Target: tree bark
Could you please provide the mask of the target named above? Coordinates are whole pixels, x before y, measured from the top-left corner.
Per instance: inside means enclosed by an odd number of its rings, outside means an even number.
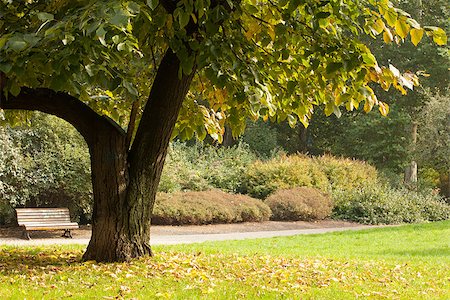
[[[125,138],[110,132],[100,133],[98,139],[91,148],[91,155],[95,202],[93,219],[92,238],[82,259],[101,261],[127,261],[136,257],[152,254],[150,243],[150,230],[151,218],[154,202],[170,140],[182,103],[187,93],[195,70],[189,75],[178,76],[180,63],[176,55],[169,48],[161,62],[150,95],[145,108],[131,149],[127,155]]]

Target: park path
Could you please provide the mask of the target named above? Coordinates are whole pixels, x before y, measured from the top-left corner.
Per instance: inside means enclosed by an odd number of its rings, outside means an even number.
[[[151,245],[164,245],[181,244],[198,243],[210,241],[239,240],[261,238],[267,238],[281,236],[289,236],[303,234],[317,234],[349,230],[361,230],[377,226],[358,225],[351,223],[316,223],[296,222],[292,223],[270,222],[254,225],[252,223],[237,225],[219,225],[197,226],[155,226],[152,228]],[[20,246],[35,245],[76,244],[87,245],[90,238],[90,230],[84,230],[74,231],[74,239],[68,239],[59,237],[59,232],[52,234],[46,233],[36,233],[36,238],[32,235],[32,240],[25,240],[20,238],[17,233],[8,235],[4,234],[0,235],[0,245]]]

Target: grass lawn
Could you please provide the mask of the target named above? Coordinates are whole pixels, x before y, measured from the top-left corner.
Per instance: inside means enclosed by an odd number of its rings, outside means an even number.
[[[253,240],[218,242],[176,246],[159,246],[154,248],[156,255],[152,258],[143,258],[129,263],[99,264],[92,262],[79,263],[83,249],[78,246],[24,247],[0,247],[0,299],[53,299],[58,298],[91,299],[193,299],[202,298],[213,299],[272,298],[293,299],[353,299],[358,298],[381,299],[450,299],[450,221],[429,224],[373,229],[355,232],[351,231],[325,234]]]

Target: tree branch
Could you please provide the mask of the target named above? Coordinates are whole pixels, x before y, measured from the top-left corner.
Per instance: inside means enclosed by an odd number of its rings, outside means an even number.
[[[138,113],[139,105],[139,101],[134,101],[132,105],[130,116],[130,118],[126,134],[126,139],[125,141],[126,149],[129,149],[133,135],[136,123],[136,121]]]
[[[56,116],[65,120],[75,127],[85,139],[88,145],[95,140],[96,135],[100,133],[102,129],[110,130],[118,133],[118,135],[125,135],[124,131],[120,129],[105,118],[99,115],[88,106],[75,97],[62,92],[58,92],[45,88],[34,88],[22,87],[21,92],[16,96],[9,94],[6,96],[2,93],[0,96],[0,109],[10,109],[38,111]]]

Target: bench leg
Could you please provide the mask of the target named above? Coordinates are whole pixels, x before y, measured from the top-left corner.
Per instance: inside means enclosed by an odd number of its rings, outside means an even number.
[[[62,237],[69,238],[73,238],[70,230],[68,229],[67,228],[64,232],[64,235],[63,233]]]
[[[23,238],[27,240],[30,240],[31,239],[28,231],[27,230],[23,230],[22,235]]]

